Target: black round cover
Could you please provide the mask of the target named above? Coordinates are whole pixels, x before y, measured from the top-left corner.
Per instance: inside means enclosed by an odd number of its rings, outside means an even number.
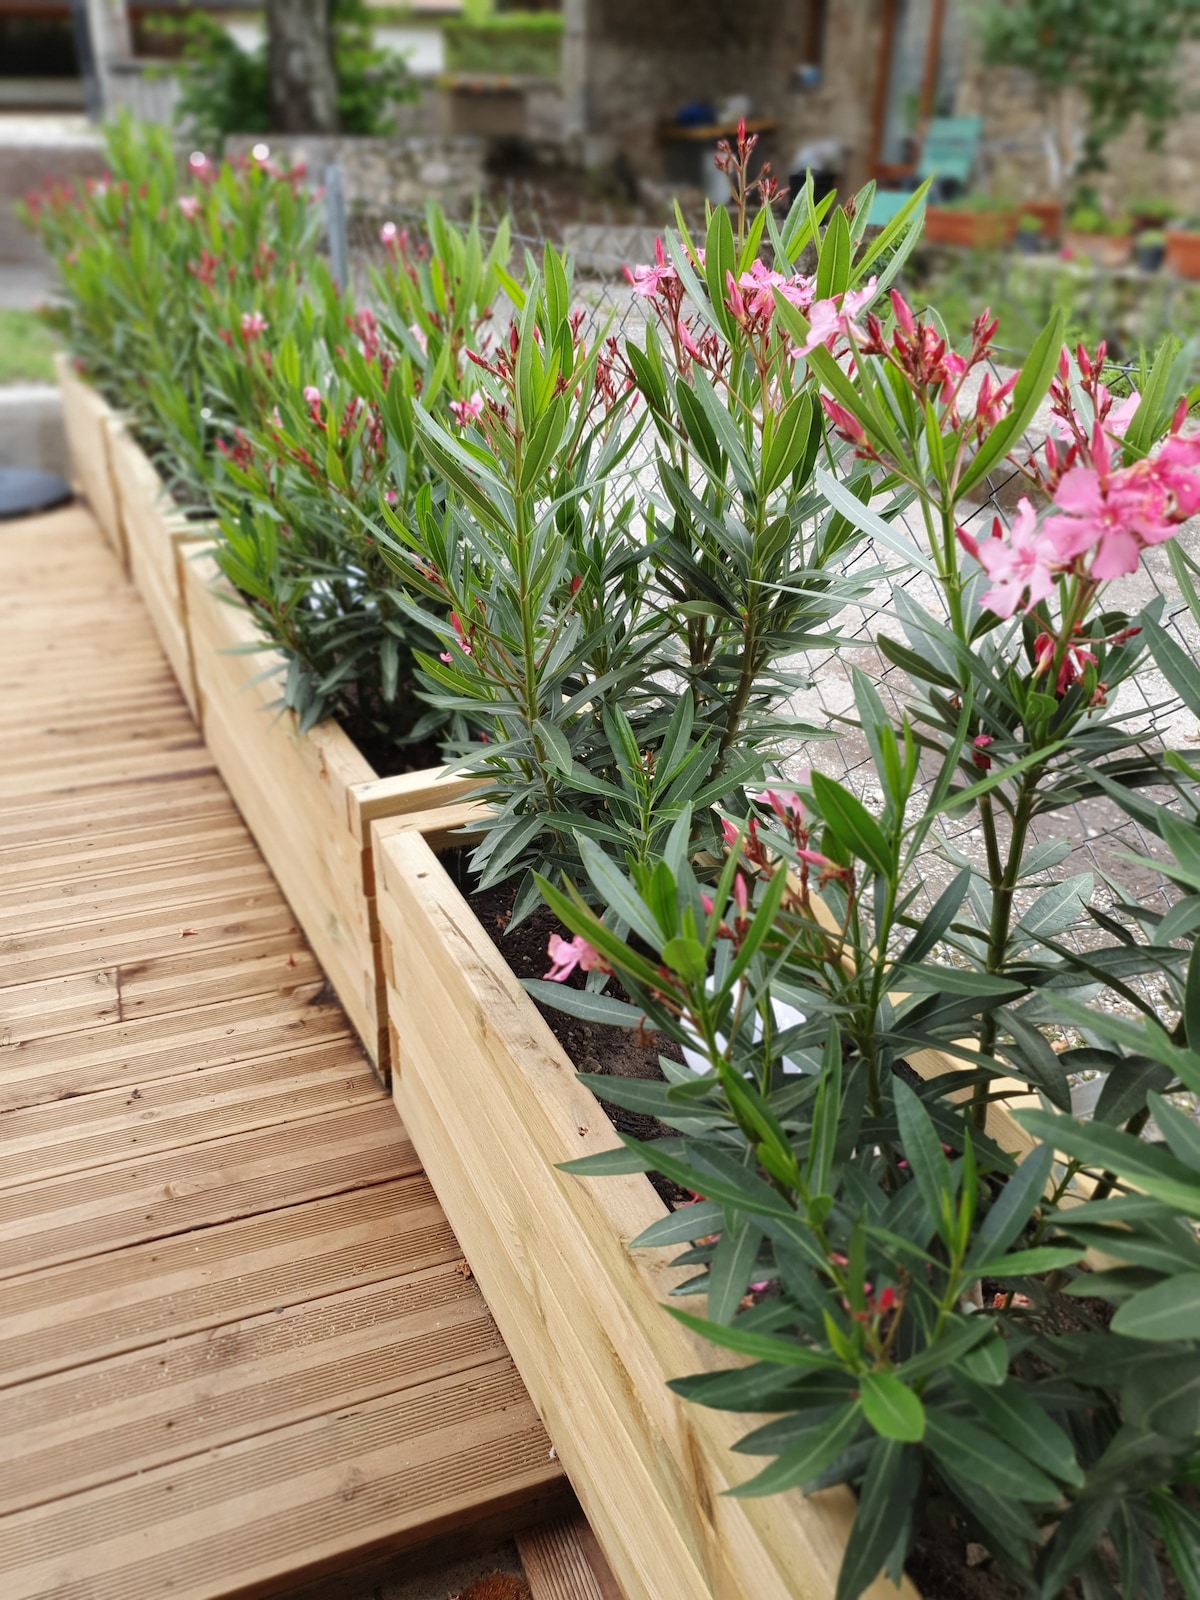
[[[13,519],[45,512],[64,504],[73,498],[73,491],[65,480],[54,474],[39,470],[9,467],[0,467],[0,519]]]

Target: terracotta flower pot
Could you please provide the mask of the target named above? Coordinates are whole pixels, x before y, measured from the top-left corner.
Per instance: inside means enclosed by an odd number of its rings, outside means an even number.
[[[1168,230],[1166,236],[1166,260],[1168,268],[1182,278],[1200,281],[1200,233],[1183,230]]]
[[[1018,213],[1014,211],[970,211],[932,206],[926,208],[924,234],[926,244],[981,250],[997,248],[1011,240],[1016,228]]]
[[[1019,209],[1021,215],[1035,216],[1039,219],[1043,238],[1056,242],[1062,234],[1064,211],[1063,202],[1053,199],[1021,201]]]
[[[1132,257],[1133,245],[1132,235],[1114,235],[1103,233],[1086,233],[1067,229],[1063,237],[1063,248],[1072,255],[1084,258],[1104,267],[1117,268],[1127,265]]]

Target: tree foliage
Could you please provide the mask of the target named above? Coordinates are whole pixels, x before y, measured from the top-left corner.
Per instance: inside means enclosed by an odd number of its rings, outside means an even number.
[[[267,41],[246,51],[219,22],[202,13],[193,13],[183,25],[185,36],[177,120],[196,143],[218,147],[229,134],[273,131]],[[332,0],[331,15],[340,131],[347,134],[380,135],[392,131],[391,106],[412,96],[412,83],[402,57],[374,45],[369,9],[363,0]]]
[[[1181,48],[1200,33],[1200,0],[982,0],[981,9],[986,51],[991,62],[1029,71],[1046,97],[1057,97],[1072,89],[1083,97],[1085,121],[1081,166],[1086,170],[1102,167],[1104,148],[1140,117],[1151,149],[1160,146],[1167,128],[1187,105],[1187,82]]]

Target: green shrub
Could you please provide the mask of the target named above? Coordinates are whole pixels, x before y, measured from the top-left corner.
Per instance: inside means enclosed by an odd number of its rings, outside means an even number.
[[[506,76],[526,76],[557,78],[561,68],[562,16],[553,12],[514,12],[495,13],[484,21],[473,21],[466,18],[448,20],[444,25],[448,71]]]
[[[193,12],[182,22],[168,15],[158,24],[166,31],[183,32],[184,50],[178,77],[180,92],[176,120],[191,140],[219,150],[228,135],[271,131],[267,41],[245,51],[220,23],[204,13]],[[332,0],[332,21],[340,129],[346,134],[385,135],[395,126],[391,106],[414,96],[415,90],[402,57],[374,46],[371,13],[364,0]]]

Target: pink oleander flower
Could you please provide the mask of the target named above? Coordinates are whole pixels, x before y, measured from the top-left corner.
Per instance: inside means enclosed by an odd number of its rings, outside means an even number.
[[[463,654],[468,656],[472,655],[472,649],[465,631],[457,614],[452,612],[449,617],[458,641],[459,647]]]
[[[315,385],[307,385],[303,390],[303,397],[306,402],[311,405],[320,402],[321,398],[320,390]]]
[[[798,821],[804,816],[804,806],[799,794],[793,790],[778,790],[770,788],[750,796],[758,803],[769,806],[780,820],[786,823],[792,818]]]
[[[809,334],[804,344],[794,348],[792,352],[794,358],[806,356],[822,344],[830,348],[838,337],[843,334],[845,319],[839,311],[835,299],[826,299],[812,303],[807,314],[810,322]]]
[[[1141,395],[1135,392],[1111,407],[1104,420],[1106,431],[1118,438],[1123,438],[1133,420],[1141,401]],[[1100,386],[1106,396],[1107,390]]]
[[[396,224],[391,221],[386,221],[380,229],[379,237],[381,244],[389,248],[394,246],[399,235],[399,231]]]
[[[712,896],[705,891],[701,891],[701,902],[706,915],[712,916],[715,910],[715,902]]]
[[[408,327],[408,331],[416,342],[422,353],[427,353],[428,347],[427,335],[416,322]]]
[[[703,361],[703,354],[693,335],[685,322],[679,318],[677,325],[677,331],[681,347],[693,360]]]
[[[452,655],[448,652],[441,652],[439,655],[439,659],[446,664],[452,664]]]
[[[1017,516],[1006,537],[999,518],[995,518],[991,537],[979,542],[963,528],[958,529],[958,539],[983,568],[992,583],[981,597],[982,604],[1000,618],[1007,619],[1022,605],[1026,611],[1052,592],[1055,574],[1064,564],[1059,546],[1045,525],[1039,530],[1037,515],[1026,497],[1019,501]]]
[[[894,1309],[898,1299],[895,1289],[889,1286],[882,1290],[878,1298],[875,1309],[880,1314],[886,1314]]]
[[[195,195],[183,195],[178,198],[178,208],[186,220],[192,221],[198,216],[201,210],[201,200]]]
[[[815,866],[823,870],[828,869],[837,870],[836,865],[820,852],[809,848],[804,848],[796,852],[798,858],[810,865]]]
[[[1065,650],[1059,668],[1055,687],[1057,695],[1062,696],[1071,685],[1082,678],[1088,665],[1096,665],[1097,656],[1084,645],[1072,642]],[[1057,641],[1049,634],[1044,632],[1038,635],[1034,645],[1035,661],[1034,677],[1039,676],[1052,668],[1057,650]]]
[[[796,274],[789,276],[769,268],[757,258],[737,282],[738,289],[745,292],[745,302],[752,315],[769,319],[775,312],[775,290],[779,291],[792,305],[806,313],[813,300],[816,281],[815,277]]]
[[[793,359],[805,356],[820,345],[832,348],[838,337],[850,337],[854,320],[862,309],[870,303],[876,294],[877,278],[873,276],[861,290],[847,291],[840,296],[811,302],[806,313],[810,322],[809,334],[804,344],[792,350]]]
[[[1048,517],[1043,532],[1053,540],[1058,561],[1062,566],[1091,553],[1089,573],[1096,581],[1105,581],[1135,572],[1143,546],[1170,539],[1175,527],[1166,519],[1166,492],[1144,462],[1106,477],[1103,468],[1081,465],[1068,469],[1052,495],[1058,514]]]
[[[975,752],[974,765],[980,770],[985,772],[990,770],[992,764],[991,759],[986,753],[987,749],[995,742],[993,737],[985,734],[979,734],[972,741]]]
[[[1001,421],[1005,413],[1007,402],[1018,380],[1019,373],[1013,373],[1004,383],[993,389],[991,375],[985,372],[980,385],[975,414],[977,424],[985,431],[990,431]]]
[[[543,977],[554,982],[564,982],[577,967],[584,972],[595,970],[610,973],[612,968],[602,955],[579,934],[569,941],[556,934],[550,934],[547,950],[553,964]]]
[[[738,872],[735,876],[733,888],[735,903],[737,907],[739,916],[744,918],[747,913],[749,902],[749,892],[746,880],[742,873]]]
[[[194,151],[189,155],[188,162],[189,168],[194,172],[203,172],[209,165],[209,161],[206,155],[200,151]]]
[[[241,319],[241,330],[243,339],[249,342],[258,338],[267,330],[268,324],[263,314],[258,310],[243,313]]]
[[[449,402],[449,409],[453,418],[460,426],[465,427],[481,418],[484,408],[483,396],[477,392],[468,399]]]
[[[727,845],[732,845],[737,843],[739,836],[739,830],[730,820],[722,818],[721,824],[724,840]]]
[[[863,426],[853,414],[823,392],[819,397],[826,414],[840,436],[853,443],[862,444],[867,441]]]
[[[385,501],[391,505],[395,505],[398,500],[398,493],[394,488],[390,488],[385,491]]]
[[[1169,498],[1167,513],[1172,522],[1184,520],[1200,512],[1200,434],[1182,437],[1176,434],[1168,438],[1157,455],[1149,465],[1159,485]]]
[[[655,244],[655,265],[639,264],[632,269],[624,267],[624,274],[634,293],[645,298],[654,298],[663,292],[663,285],[677,283],[678,277],[676,270],[667,260],[662,238],[657,238]]]

